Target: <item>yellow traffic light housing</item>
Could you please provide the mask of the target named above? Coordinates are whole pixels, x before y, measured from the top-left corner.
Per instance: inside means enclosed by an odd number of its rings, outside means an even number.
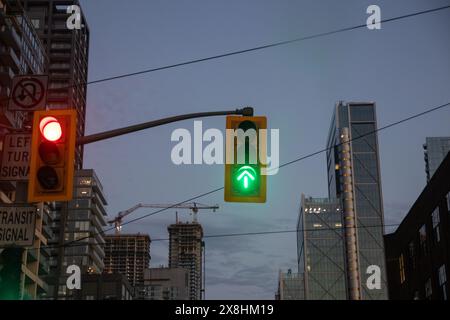
[[[237,202],[262,203],[266,202],[266,176],[263,171],[267,163],[266,159],[267,155],[267,118],[262,116],[253,117],[237,116],[227,116],[226,123],[226,153],[225,176],[225,185],[224,200],[227,202]]]
[[[76,110],[71,109],[67,110],[36,111],[34,114],[30,163],[30,172],[28,190],[28,202],[55,201],[67,201],[72,199],[73,187],[74,165],[76,134]]]

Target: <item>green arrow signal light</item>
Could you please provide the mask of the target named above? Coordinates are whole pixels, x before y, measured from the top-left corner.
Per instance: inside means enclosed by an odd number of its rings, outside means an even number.
[[[256,188],[258,183],[257,179],[258,175],[256,170],[252,167],[247,165],[245,165],[237,169],[235,176],[235,185],[238,190],[240,189],[242,192],[246,192],[246,193]]]
[[[240,171],[240,173],[237,178],[237,181],[241,181],[243,178],[243,184],[245,189],[247,189],[249,186],[249,180],[250,178],[253,182],[255,179],[255,177],[256,173],[254,169],[248,166],[244,166],[238,170],[238,174]]]

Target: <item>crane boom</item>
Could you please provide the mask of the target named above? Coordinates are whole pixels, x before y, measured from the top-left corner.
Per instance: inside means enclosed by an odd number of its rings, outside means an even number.
[[[201,204],[194,202],[192,203],[185,203],[172,205],[170,204],[146,204],[140,203],[126,210],[119,212],[117,216],[113,219],[107,222],[115,225],[116,230],[116,234],[119,234],[121,229],[122,221],[123,218],[131,214],[137,210],[141,208],[169,208],[188,209],[192,210],[193,214],[193,221],[197,223],[197,214],[199,209],[210,209],[214,212],[220,207],[217,205],[214,206]]]

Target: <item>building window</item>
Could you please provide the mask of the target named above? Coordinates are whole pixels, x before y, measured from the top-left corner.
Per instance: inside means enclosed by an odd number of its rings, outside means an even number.
[[[404,283],[406,279],[405,276],[405,272],[404,257],[402,253],[399,258],[399,265],[400,279],[400,283],[402,284]]]
[[[90,186],[92,184],[92,180],[91,178],[87,178],[83,177],[84,178],[78,178],[78,184],[82,186]]]
[[[432,291],[432,289],[431,278],[430,278],[426,281],[425,286],[425,298],[427,299],[431,299]]]
[[[85,300],[94,300],[94,296],[90,295],[87,295],[85,298]]]
[[[75,224],[75,229],[79,230],[80,231],[88,231],[90,226],[90,222],[88,221],[76,221]]]
[[[35,29],[39,29],[40,27],[40,20],[38,19],[31,19],[31,22],[33,26]]]
[[[412,268],[414,270],[416,266],[415,248],[414,241],[411,241],[409,244],[409,255]]]
[[[422,250],[423,255],[426,255],[427,251],[426,242],[426,225],[424,224],[419,230],[419,236],[420,246]]]
[[[432,216],[432,222],[433,226],[434,240],[435,244],[439,243],[440,241],[440,226],[439,228],[440,220],[439,213],[439,209],[438,207],[433,211]]]
[[[64,285],[60,285],[59,287],[58,294],[61,295],[66,295],[67,289],[68,288]]]
[[[89,188],[77,188],[76,193],[77,198],[88,197],[92,196],[91,195],[91,190],[93,189]]]
[[[450,191],[447,195],[447,208],[450,214]]]
[[[439,283],[442,293],[443,300],[447,300],[447,280],[445,264],[441,266],[438,271]]]

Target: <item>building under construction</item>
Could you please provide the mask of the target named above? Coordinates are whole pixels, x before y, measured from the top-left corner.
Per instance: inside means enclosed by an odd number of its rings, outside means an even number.
[[[203,234],[203,230],[201,225],[195,221],[191,223],[183,223],[177,221],[177,223],[169,226],[168,229],[170,241],[169,246],[169,268],[186,268],[189,272],[189,300],[202,300],[202,292],[204,292],[202,285],[204,282],[202,278],[204,273],[202,269],[204,262],[202,259],[204,251],[203,250],[204,246],[202,240]]]
[[[150,244],[151,240],[148,234],[117,234],[115,235],[106,235],[105,238],[106,243],[105,246],[104,273],[115,274],[119,273],[126,276],[128,280],[133,287],[142,287],[144,283],[144,270],[149,268],[150,256]]]

